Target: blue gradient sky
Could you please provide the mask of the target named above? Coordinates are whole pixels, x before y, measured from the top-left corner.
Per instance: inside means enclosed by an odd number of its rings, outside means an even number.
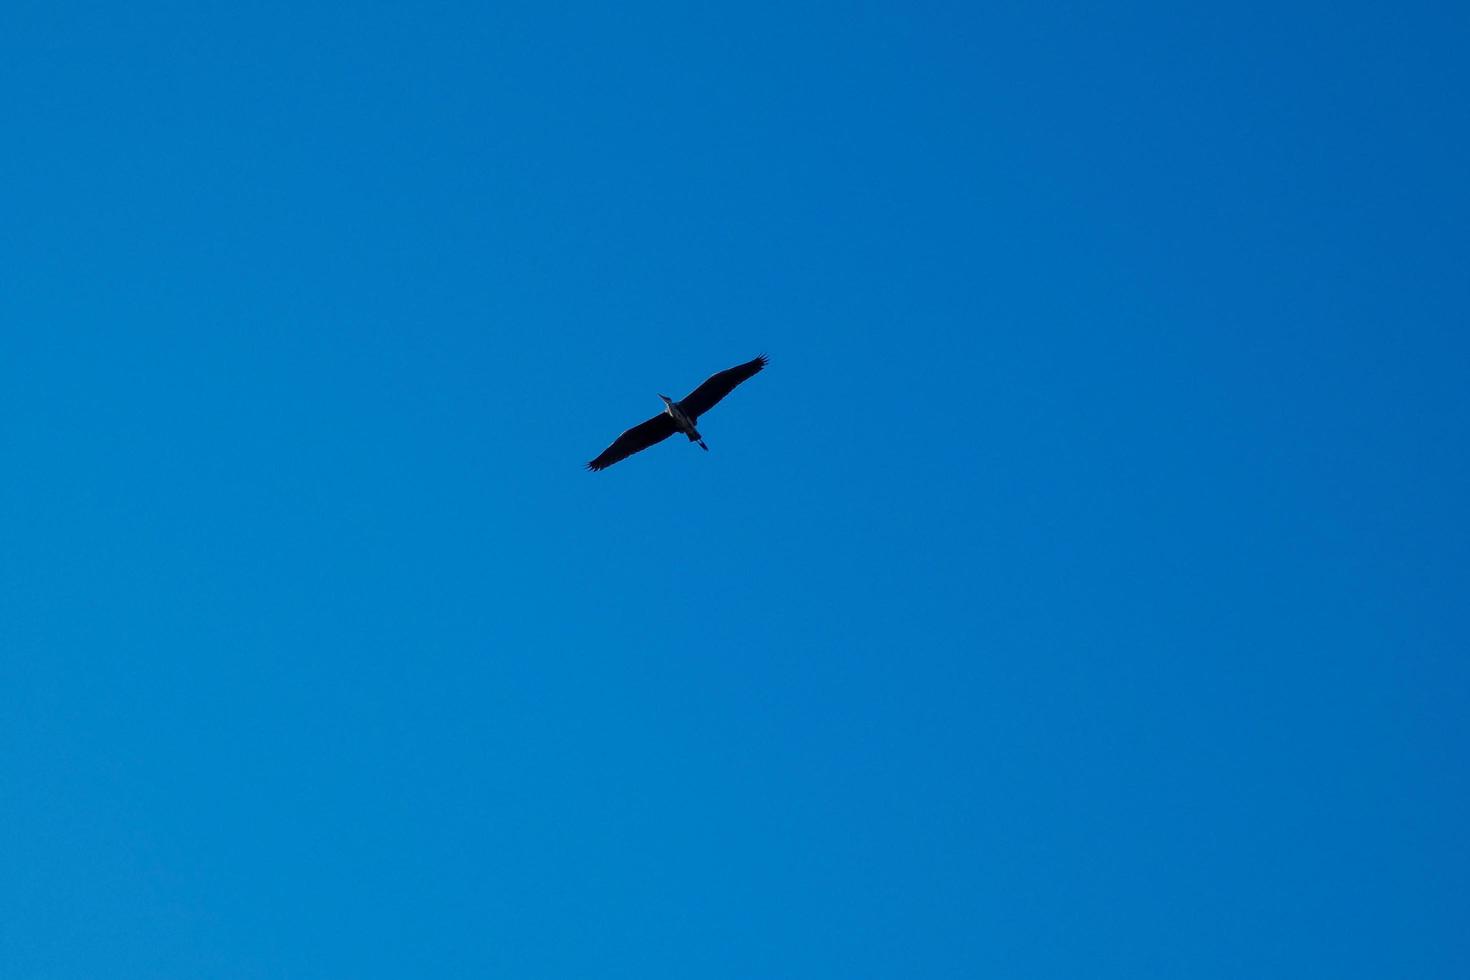
[[[0,15],[0,534],[0,976],[9,977],[1470,977],[1467,568],[1470,558],[1469,14],[1456,4],[1146,4],[1099,12],[1080,5],[80,4],[11,0]],[[773,363],[703,421],[709,454],[673,441],[595,476],[580,468],[618,432],[721,368],[767,351]]]

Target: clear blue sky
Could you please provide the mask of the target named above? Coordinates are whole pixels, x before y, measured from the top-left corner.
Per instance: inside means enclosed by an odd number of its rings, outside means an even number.
[[[86,4],[9,0],[0,29],[0,976],[27,978],[368,977],[1413,977],[1470,977],[1470,604],[1470,110],[1470,17],[1464,4],[1143,4],[1101,12],[1079,4]],[[704,419],[710,453],[673,440],[595,476],[581,469],[612,437],[717,370],[765,351],[772,365]]]

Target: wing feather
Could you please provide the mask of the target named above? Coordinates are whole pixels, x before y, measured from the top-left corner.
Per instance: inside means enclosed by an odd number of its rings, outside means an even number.
[[[634,426],[624,432],[595,459],[586,464],[589,470],[596,471],[602,470],[627,457],[659,442],[673,434],[677,428],[671,416],[666,413],[660,414]]]
[[[686,413],[693,417],[702,415],[714,406],[740,384],[762,370],[768,362],[766,355],[760,355],[748,362],[712,375],[681,401],[680,405]]]

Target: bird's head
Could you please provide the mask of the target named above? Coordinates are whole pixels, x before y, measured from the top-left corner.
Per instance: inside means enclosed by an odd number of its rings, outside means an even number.
[[[665,395],[659,394],[658,396],[668,405],[672,405],[672,399]]]

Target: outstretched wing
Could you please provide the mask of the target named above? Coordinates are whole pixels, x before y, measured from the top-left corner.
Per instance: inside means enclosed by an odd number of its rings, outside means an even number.
[[[594,471],[602,470],[627,457],[660,442],[678,430],[670,414],[661,413],[625,431],[595,459],[586,464],[588,469]]]
[[[714,374],[683,399],[679,405],[689,416],[696,417],[702,415],[715,405],[741,383],[761,371],[768,361],[764,354],[748,362]]]

